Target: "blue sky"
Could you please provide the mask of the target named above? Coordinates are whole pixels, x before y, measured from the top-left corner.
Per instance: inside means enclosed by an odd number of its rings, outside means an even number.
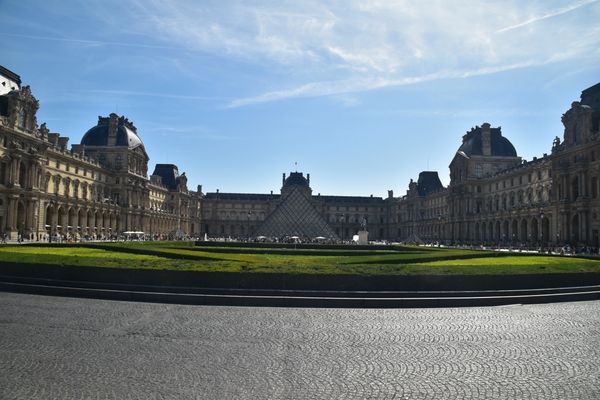
[[[54,1],[0,0],[0,64],[18,73],[40,101],[38,122],[78,143],[85,132],[97,123],[97,116],[116,112],[133,120],[151,158],[150,163],[175,163],[188,175],[190,188],[202,183],[205,191],[268,193],[280,191],[282,173],[297,169],[311,174],[313,193],[386,196],[388,188],[400,196],[421,170],[438,170],[445,185],[448,181],[448,166],[466,130],[485,121],[500,127],[524,159],[549,153],[553,137],[562,135],[561,116],[584,89],[600,81],[600,0],[534,1],[300,1],[184,1],[156,0]]]

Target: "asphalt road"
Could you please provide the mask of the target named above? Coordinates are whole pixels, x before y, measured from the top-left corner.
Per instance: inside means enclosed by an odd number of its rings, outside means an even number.
[[[600,399],[600,301],[472,308],[382,309],[319,309],[194,306],[112,301],[0,293],[0,399],[295,399],[335,398],[344,399]]]

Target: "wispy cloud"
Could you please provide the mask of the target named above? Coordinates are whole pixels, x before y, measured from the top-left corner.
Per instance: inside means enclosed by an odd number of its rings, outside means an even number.
[[[241,1],[205,2],[200,6],[194,0],[119,0],[108,4],[100,3],[91,8],[90,17],[106,20],[112,30],[122,27],[124,35],[115,38],[143,37],[143,43],[105,40],[12,34],[25,38],[71,42],[89,46],[123,46],[181,50],[187,53],[207,55],[212,60],[217,59],[230,69],[223,76],[228,86],[230,98],[214,99],[228,109],[301,97],[334,96],[350,98],[349,105],[358,100],[357,93],[441,79],[462,79],[521,68],[537,67],[564,60],[577,59],[593,53],[597,61],[600,38],[596,22],[600,16],[600,0],[534,0],[525,4],[516,0],[496,0],[474,3],[469,0],[431,0],[420,2],[405,0],[354,0],[344,1],[300,0],[290,3],[264,0],[249,4]],[[200,95],[127,91],[103,91],[107,94],[205,100],[214,100]],[[555,17],[552,25],[535,23]],[[568,13],[570,18],[555,18]]]
[[[500,33],[512,30],[544,20],[550,18],[562,15],[578,9],[587,5],[598,2],[598,0],[584,0],[573,4],[568,5],[546,13],[540,15],[534,16],[520,23],[505,27],[500,29],[495,32]]]
[[[432,74],[394,79],[378,78],[379,79],[349,80],[314,82],[286,90],[268,92],[257,96],[237,99],[233,100],[227,107],[234,108],[250,105],[294,98],[338,95],[370,91],[385,88],[405,86],[419,83],[443,79],[450,79],[465,78],[493,74],[517,69],[543,65],[557,61],[553,58],[539,62],[527,61],[520,63],[481,68],[473,70],[457,71],[442,71]]]
[[[192,126],[182,126],[174,124],[172,125],[159,124],[150,122],[148,127],[143,130],[147,133],[155,133],[161,136],[203,140],[226,141],[235,139],[238,140],[235,136],[216,132],[210,128],[196,125]]]
[[[75,43],[90,46],[108,46],[133,47],[151,49],[175,49],[175,47],[166,45],[148,44],[129,42],[123,42],[105,41],[63,37],[22,34],[5,32],[0,32],[0,35],[14,37],[29,39]],[[183,49],[183,46],[178,49]]]
[[[191,100],[210,101],[221,100],[225,99],[221,97],[207,96],[183,95],[163,92],[148,92],[140,91],[118,90],[91,89],[83,92],[88,93],[102,94],[122,96],[130,96],[153,97],[174,99]]]

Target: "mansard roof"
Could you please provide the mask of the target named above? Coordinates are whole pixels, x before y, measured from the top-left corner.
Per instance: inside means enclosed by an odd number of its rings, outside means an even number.
[[[332,195],[328,196],[319,196],[315,199],[323,201],[327,203],[359,203],[364,204],[383,203],[384,199],[381,197],[376,197],[368,196],[370,197],[360,196],[339,196]]]
[[[597,110],[600,109],[600,83],[598,83],[582,91],[581,96],[581,104],[589,106]]]
[[[443,189],[443,186],[439,178],[437,171],[421,171],[417,183],[417,190],[420,196],[425,196],[431,193],[439,191]]]
[[[171,190],[175,190],[177,187],[177,179],[179,176],[178,167],[173,164],[156,164],[154,171],[152,175],[159,176],[161,177],[161,182]]]
[[[491,150],[491,156],[517,157],[517,153],[511,142],[506,138],[502,136],[501,129],[500,127],[496,128],[490,128]],[[482,134],[482,127],[477,126],[463,136],[463,142],[458,151],[463,153],[469,157],[473,155],[483,155]]]
[[[21,79],[19,75],[8,69],[0,65],[0,75],[4,76],[15,82],[20,86],[21,86]]]
[[[108,117],[103,117],[99,116],[97,125],[88,130],[84,135],[81,141],[81,145],[92,146],[107,146],[109,135],[111,128],[116,130],[116,146],[127,146],[131,149],[139,146],[143,147],[143,143],[137,134],[137,130],[133,124],[128,119],[123,116],[119,117],[113,113]]]
[[[227,193],[215,192],[205,193],[204,198],[208,200],[217,200],[244,201],[266,201],[279,198],[281,196],[278,194],[263,194],[241,193]]]
[[[289,176],[285,180],[283,184],[284,187],[295,185],[300,186],[309,187],[309,183],[308,181],[301,172],[291,172]]]

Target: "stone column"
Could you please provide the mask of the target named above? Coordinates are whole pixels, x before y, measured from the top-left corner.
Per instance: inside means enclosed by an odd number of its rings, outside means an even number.
[[[33,231],[34,231],[33,220],[34,206],[33,201],[29,200],[28,199],[25,203],[25,217],[24,232],[29,233]]]
[[[94,229],[96,225],[95,216],[95,210],[89,210],[91,213],[91,218],[90,218],[88,213],[88,217],[88,222],[87,220],[88,228],[88,234],[92,235],[93,234],[97,231]]]
[[[56,226],[58,223],[58,217],[56,204],[51,204],[50,207],[51,205],[53,211],[52,218],[50,222],[50,230],[51,234],[56,232]],[[48,212],[48,209],[46,209],[46,212]]]
[[[14,197],[9,197],[8,201],[6,221],[7,227],[10,231],[16,231],[17,229],[17,202],[18,198]]]
[[[18,158],[14,158],[11,163],[9,176],[9,180],[8,178],[9,184],[15,185],[14,184],[18,183],[18,178],[19,170],[18,165],[20,160]]]
[[[579,218],[580,232],[579,237],[581,242],[588,244],[589,237],[588,234],[588,221],[587,217],[588,217],[587,212],[584,211],[579,213]]]

